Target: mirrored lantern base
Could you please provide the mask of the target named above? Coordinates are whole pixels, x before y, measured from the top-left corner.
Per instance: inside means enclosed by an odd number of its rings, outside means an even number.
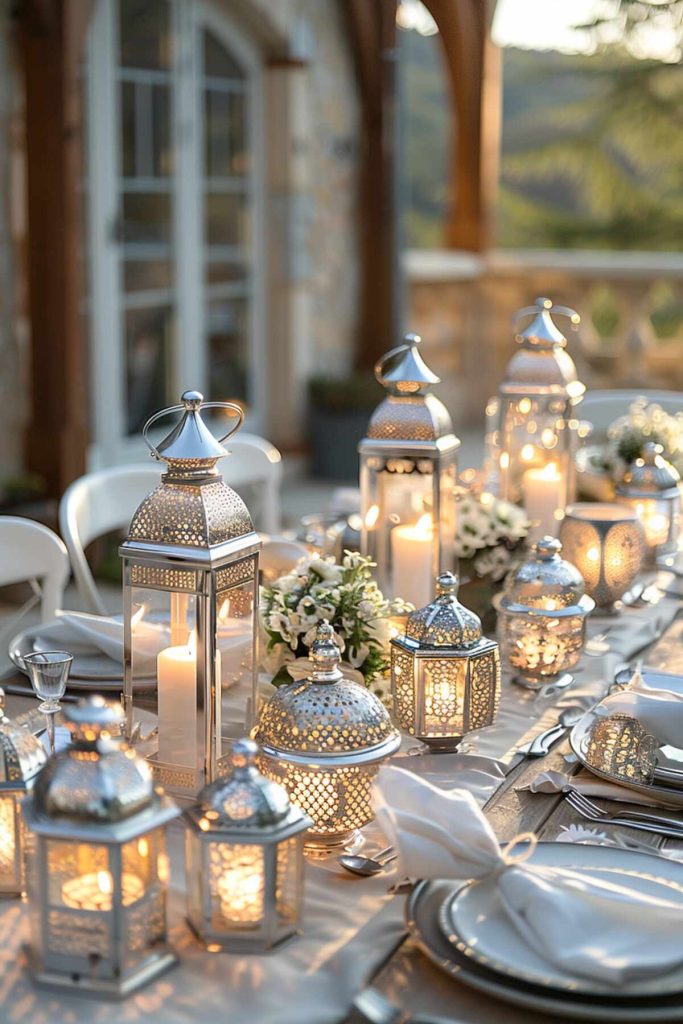
[[[227,953],[267,955],[279,951],[301,936],[302,930],[294,931],[267,945],[256,945],[253,939],[246,938],[242,939],[237,935],[225,936],[209,936],[203,933],[193,922],[189,916],[184,919],[192,933],[207,953],[215,954],[220,953]]]
[[[462,748],[464,735],[456,736],[428,737],[422,736],[414,736],[420,745],[410,749],[409,753],[414,754],[428,754],[451,753],[457,752]]]
[[[33,981],[38,987],[57,992],[61,991],[92,996],[107,1000],[116,1001],[123,999],[153,981],[178,963],[178,956],[165,944],[144,964],[128,976],[116,979],[106,978],[97,978],[97,967],[95,962],[92,972],[87,975],[45,971],[35,955],[31,946],[24,945],[23,950],[27,959],[30,973]]]

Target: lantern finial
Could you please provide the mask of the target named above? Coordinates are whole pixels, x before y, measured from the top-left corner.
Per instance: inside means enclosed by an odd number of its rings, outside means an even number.
[[[436,582],[436,591],[437,595],[448,595],[457,596],[460,581],[458,576],[451,571],[447,571],[439,575]]]
[[[538,540],[534,547],[537,558],[543,561],[548,561],[554,558],[560,554],[562,550],[562,544],[557,538],[547,535]]]
[[[338,667],[341,660],[341,656],[338,644],[336,640],[334,630],[327,620],[320,620],[316,629],[316,635],[310,650],[309,658],[315,668],[311,677],[314,682],[326,682],[335,681],[341,678],[341,673]]]
[[[254,767],[256,757],[258,753],[258,746],[252,739],[244,738],[235,741],[232,746],[231,757],[233,769],[243,773],[247,770]]]

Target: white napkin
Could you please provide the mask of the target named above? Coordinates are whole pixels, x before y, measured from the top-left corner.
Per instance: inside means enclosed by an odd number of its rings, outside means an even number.
[[[624,713],[638,720],[647,731],[656,738],[659,746],[668,745],[677,748],[683,747],[683,697],[670,691],[652,689],[645,687],[618,691],[604,698],[596,709],[596,713],[605,716],[620,713]]]
[[[571,776],[554,770],[547,770],[539,773],[528,786],[519,787],[518,791],[528,791],[534,793],[549,794],[562,793],[569,787],[587,796],[633,804],[670,807],[680,809],[680,805],[657,796],[653,793],[645,795],[640,792],[598,778],[587,772]]]
[[[629,980],[663,974],[683,964],[682,925],[683,897],[655,898],[640,893],[619,882],[610,881],[586,871],[521,863],[530,851],[517,855],[511,852],[514,843],[502,851],[490,826],[471,794],[460,788],[446,792],[401,769],[385,765],[381,770],[373,790],[377,821],[400,852],[401,870],[412,878],[478,880],[497,887],[503,910],[522,938],[544,958],[569,973],[592,978],[616,987]]]

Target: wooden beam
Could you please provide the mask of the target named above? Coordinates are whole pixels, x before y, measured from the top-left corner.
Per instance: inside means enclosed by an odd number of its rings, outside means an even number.
[[[80,72],[91,5],[90,0],[23,0],[17,13],[25,89],[28,245],[27,249],[28,303],[31,339],[31,413],[26,440],[27,468],[43,476],[49,495],[59,497],[69,482],[85,471],[88,436],[88,415],[86,345],[82,311],[84,242],[81,219],[83,171],[83,126]]]
[[[339,0],[351,44],[361,105],[361,124],[358,211],[359,239],[359,297],[356,339],[356,365],[362,369],[370,369],[384,352],[395,344],[400,327],[399,294],[399,263],[395,176],[396,150],[396,0]]]
[[[490,39],[491,4],[486,0],[424,0],[439,29],[453,101],[454,119],[454,142],[451,164],[449,212],[445,233],[446,246],[480,252],[491,245],[492,238],[492,222],[498,176],[501,89],[500,74],[500,52]]]

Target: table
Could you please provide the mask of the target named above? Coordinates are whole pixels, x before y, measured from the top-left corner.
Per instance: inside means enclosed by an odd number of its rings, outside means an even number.
[[[54,996],[36,991],[25,975],[20,945],[26,936],[26,912],[17,900],[0,907],[0,1020],[12,1024],[30,1020],[31,1024],[107,1024],[143,1021],[158,1024],[337,1024],[348,1019],[353,996],[369,981],[407,1012],[435,1013],[452,1020],[482,1024],[494,1021],[531,1022],[547,1018],[518,1011],[458,985],[438,972],[405,935],[402,898],[387,891],[397,879],[395,872],[362,881],[342,872],[333,860],[309,864],[303,938],[270,956],[207,955],[199,948],[183,921],[181,833],[177,825],[171,838],[172,888],[169,905],[171,939],[181,957],[180,966],[122,1004],[106,1004],[78,996]],[[598,699],[612,680],[617,665],[653,640],[679,611],[679,600],[664,597],[657,606],[626,610],[621,619],[593,621],[588,634],[608,632],[609,648],[601,657],[582,657],[574,688],[546,701],[505,681],[500,714],[494,726],[470,736],[471,754],[408,756],[409,765],[442,785],[465,784],[483,803],[501,841],[534,827],[544,839],[555,838],[562,824],[572,820],[559,797],[517,793],[517,788],[543,768],[562,765],[563,747],[556,748],[545,761],[526,762],[509,771],[513,747],[556,720],[559,708],[580,700],[587,705]],[[374,823],[365,830],[370,853],[385,843]],[[36,705],[25,698],[7,698],[10,715]]]

